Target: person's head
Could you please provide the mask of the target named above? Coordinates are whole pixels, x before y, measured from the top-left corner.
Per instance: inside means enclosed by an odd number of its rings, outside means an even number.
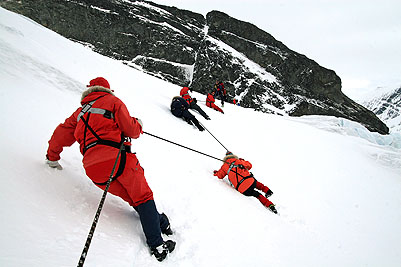
[[[87,87],[91,87],[98,86],[108,89],[110,89],[110,85],[108,81],[104,78],[102,77],[98,77],[94,79],[93,79],[89,82],[89,86],[88,84]]]
[[[229,159],[233,158],[238,159],[238,157],[231,152],[229,150],[228,152],[227,150],[226,155],[223,159],[224,163],[225,162]]]
[[[213,91],[212,90],[211,95],[215,95],[215,91]]]

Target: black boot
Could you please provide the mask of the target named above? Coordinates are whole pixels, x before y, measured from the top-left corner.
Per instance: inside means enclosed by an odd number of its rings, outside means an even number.
[[[272,204],[268,207],[270,211],[276,214],[278,214],[278,213],[274,205],[275,204]]]
[[[171,240],[166,240],[168,241],[165,241],[160,245],[157,247],[151,249],[151,252],[155,257],[158,261],[163,261],[167,256],[167,254],[172,252],[175,248],[176,242],[175,242]]]
[[[200,124],[198,120],[194,117],[193,119],[192,117],[192,121],[199,130],[200,131],[204,131],[204,129]]]
[[[173,233],[169,224],[168,227],[162,230],[162,233],[168,236],[172,235]]]
[[[161,214],[160,215],[160,226],[162,234],[168,235],[168,236],[173,234],[168,217],[163,213]]]

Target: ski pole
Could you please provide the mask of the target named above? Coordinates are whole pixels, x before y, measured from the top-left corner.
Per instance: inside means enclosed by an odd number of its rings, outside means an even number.
[[[220,159],[210,155],[204,153],[188,147],[182,145],[169,140],[163,138],[149,133],[144,131],[143,133],[151,136],[162,140],[173,144],[187,149],[195,152],[209,157],[220,161],[224,161]]]
[[[109,189],[113,176],[113,174],[117,165],[118,160],[122,151],[124,147],[124,141],[122,141],[122,143],[119,149],[116,160],[113,167],[105,189],[104,191],[96,213],[89,233],[83,250],[81,254],[81,256],[77,266],[82,267],[84,264],[91,242],[93,236],[100,216],[101,211],[105,201],[107,193]]]
[[[227,153],[229,151],[215,136],[201,123],[199,122],[203,128],[207,130],[212,137],[222,146],[226,149]]]

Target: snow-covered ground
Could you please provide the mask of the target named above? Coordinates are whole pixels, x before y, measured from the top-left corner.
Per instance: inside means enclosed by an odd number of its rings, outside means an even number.
[[[158,209],[169,216],[175,233],[172,239],[177,241],[176,250],[161,264],[151,257],[145,243],[138,216],[129,206],[117,197],[108,195],[84,266],[337,266],[401,266],[401,148],[386,142],[382,143],[352,132],[364,132],[364,128],[351,122],[328,117],[313,117],[292,118],[265,114],[227,104],[224,108],[225,115],[200,105],[212,118],[209,122],[198,116],[199,120],[230,150],[253,163],[253,174],[275,192],[271,199],[277,206],[280,216],[271,213],[255,199],[243,196],[211,174],[221,166],[218,161],[146,135],[134,140],[133,145],[155,197]],[[225,149],[207,132],[200,132],[170,114],[169,107],[171,98],[179,93],[180,88],[93,52],[88,48],[68,40],[23,17],[0,8],[0,113],[2,125],[0,132],[1,157],[0,224],[0,266],[73,266],[77,264],[102,193],[85,175],[77,145],[65,149],[62,154],[63,171],[47,168],[44,159],[48,141],[55,127],[78,107],[81,93],[90,79],[99,76],[107,78],[115,92],[127,105],[132,115],[142,119],[145,131],[182,144],[216,157],[224,157]],[[206,97],[195,93],[195,97],[201,100]]]

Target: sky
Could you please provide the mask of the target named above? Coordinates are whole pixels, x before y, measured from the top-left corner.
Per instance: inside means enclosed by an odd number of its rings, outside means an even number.
[[[382,92],[392,90],[401,87],[401,1],[396,0],[257,0],[156,0],[152,2],[189,10],[206,15],[210,10],[219,10],[237,19],[249,22],[268,32],[291,49],[305,55],[314,60],[322,66],[333,70],[341,77],[343,84],[343,92],[355,100],[363,100]]]
[[[61,154],[63,170],[51,169],[44,162],[49,139],[56,126],[79,107],[82,92],[93,77],[102,76],[107,78],[116,96],[123,100],[131,115],[141,119],[145,131],[218,158],[223,158],[226,151],[214,138],[234,153],[251,162],[253,175],[275,193],[269,198],[276,206],[280,214],[273,214],[255,199],[241,195],[230,186],[227,180],[220,180],[213,176],[213,170],[220,168],[221,162],[145,134],[132,141],[132,148],[145,171],[146,178],[153,192],[158,210],[168,215],[174,232],[171,238],[177,242],[176,250],[161,264],[149,254],[137,213],[118,197],[108,194],[85,262],[85,267],[161,267],[214,267],[273,266],[278,267],[349,266],[356,267],[401,267],[401,176],[401,136],[374,134],[356,122],[328,116],[305,116],[297,118],[263,113],[229,104],[224,105],[224,114],[210,109],[203,103],[198,103],[212,119],[207,121],[196,112],[191,111],[213,136],[206,131],[202,132],[171,114],[169,107],[172,99],[182,88],[127,66],[120,61],[103,56],[82,45],[71,41],[28,19],[0,8],[0,119],[2,126],[0,133],[0,164],[2,185],[0,189],[0,266],[14,267],[33,267],[76,266],[103,192],[86,177],[78,144],[65,148]],[[246,121],[246,126],[229,130],[240,121]],[[207,97],[193,91],[192,96],[200,100]],[[396,147],[393,138],[399,138]]]

